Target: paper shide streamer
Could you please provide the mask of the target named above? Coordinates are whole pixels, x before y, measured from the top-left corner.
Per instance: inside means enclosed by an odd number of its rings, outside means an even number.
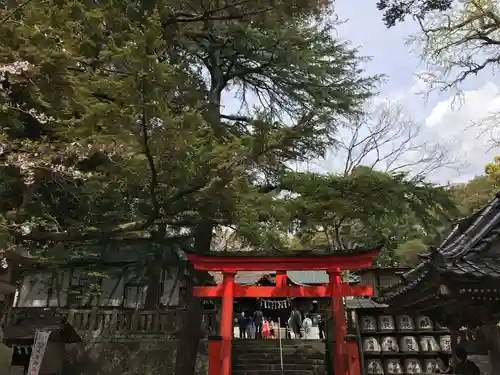
[[[261,299],[259,299],[259,303],[261,308],[266,309],[276,310],[281,309],[286,309],[290,307],[292,298],[288,298],[284,300],[283,299],[279,300]]]

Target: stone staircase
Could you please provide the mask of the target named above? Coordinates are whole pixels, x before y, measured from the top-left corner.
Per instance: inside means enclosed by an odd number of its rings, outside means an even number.
[[[282,374],[280,362],[280,349],[278,340],[242,340],[234,339],[232,349],[232,375],[325,375],[327,374],[325,363],[325,344],[319,340],[282,340],[283,358],[284,370]]]

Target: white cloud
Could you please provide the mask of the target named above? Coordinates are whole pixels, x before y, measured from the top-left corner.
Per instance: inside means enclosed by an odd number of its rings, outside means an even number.
[[[426,132],[432,137],[450,146],[451,150],[466,163],[465,168],[461,169],[460,174],[452,173],[440,174],[439,179],[442,183],[444,178],[457,182],[465,181],[483,173],[485,164],[491,161],[500,151],[497,147],[492,147],[491,138],[498,134],[498,128],[489,120],[494,115],[500,112],[500,87],[490,82],[475,90],[464,91],[459,99],[449,98],[436,103],[425,120]]]

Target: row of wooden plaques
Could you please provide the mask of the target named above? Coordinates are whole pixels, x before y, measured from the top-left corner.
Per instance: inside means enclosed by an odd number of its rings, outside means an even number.
[[[451,336],[447,335],[439,336],[439,343],[435,336],[421,336],[417,337],[409,335],[398,338],[391,336],[387,336],[379,338],[370,336],[362,338],[363,352],[368,353],[382,353],[403,352],[407,353],[426,352],[451,352]]]
[[[438,362],[436,358],[430,358],[422,360],[415,358],[409,358],[402,360],[395,358],[385,360],[377,359],[370,359],[366,361],[366,375],[379,375],[386,374],[384,375],[395,374],[421,374],[423,373],[434,374],[438,368]]]
[[[404,332],[413,331],[440,331],[447,330],[446,328],[434,323],[428,316],[422,315],[414,318],[408,315],[400,315],[396,316],[388,315],[381,315],[377,316],[371,315],[365,315],[360,317],[360,329],[362,333],[375,332],[383,332],[400,331]]]

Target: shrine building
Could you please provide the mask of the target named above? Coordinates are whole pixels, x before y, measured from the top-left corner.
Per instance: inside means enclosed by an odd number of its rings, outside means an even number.
[[[428,253],[422,256],[422,262],[410,271],[400,274],[400,281],[383,289],[376,301],[387,306],[386,312],[393,314],[405,313],[410,311],[417,315],[426,315],[438,323],[438,327],[448,326],[451,334],[450,345],[453,351],[460,345],[468,352],[480,367],[483,375],[500,373],[500,332],[497,324],[500,320],[500,192],[494,199],[474,214],[458,222],[453,229],[437,248],[430,248]]]

